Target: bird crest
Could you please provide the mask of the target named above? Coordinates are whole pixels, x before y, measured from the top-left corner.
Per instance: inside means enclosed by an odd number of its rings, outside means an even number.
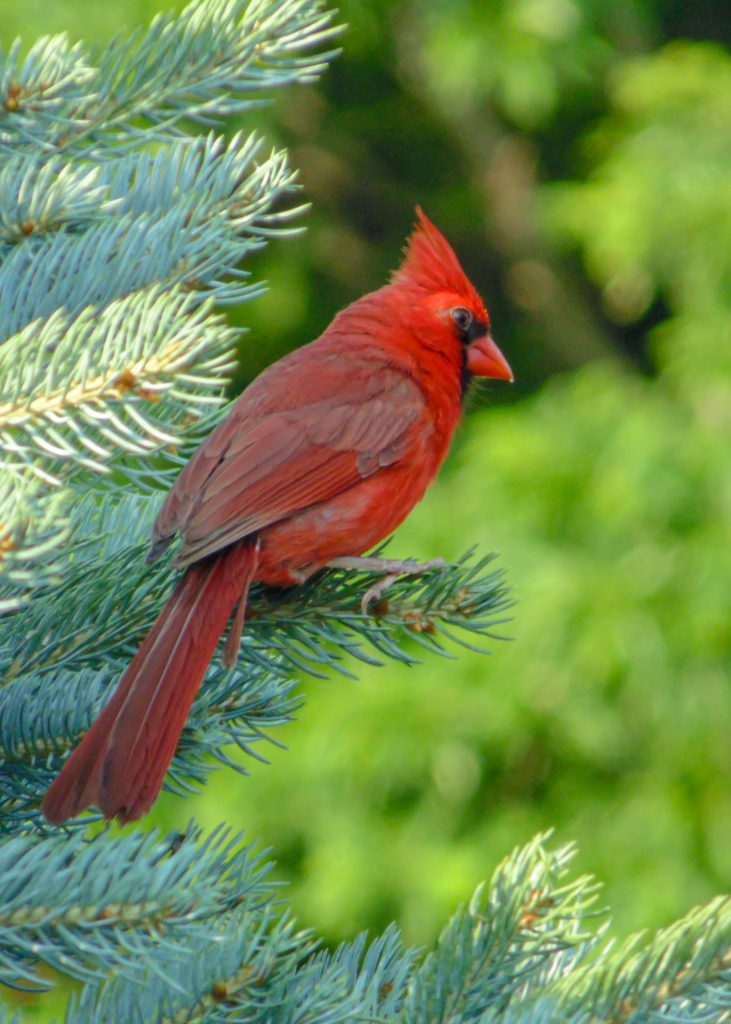
[[[478,309],[482,307],[482,300],[463,270],[451,245],[418,205],[416,209],[417,222],[406,244],[403,262],[392,278],[394,283],[435,291],[447,291],[456,293]]]

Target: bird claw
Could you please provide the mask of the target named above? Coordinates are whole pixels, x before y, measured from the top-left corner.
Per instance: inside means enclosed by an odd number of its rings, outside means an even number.
[[[364,615],[368,614],[368,609],[371,604],[379,601],[385,592],[398,578],[398,574],[393,573],[383,577],[383,578],[369,587],[363,595],[360,603],[361,611]]]
[[[438,558],[421,563],[413,559],[384,559],[376,557],[342,557],[329,563],[330,567],[337,568],[349,568],[384,573],[383,578],[370,586],[364,594],[361,600],[361,612],[368,615],[368,606],[381,599],[386,590],[402,575],[419,575],[427,571],[443,568],[446,564],[443,558]]]

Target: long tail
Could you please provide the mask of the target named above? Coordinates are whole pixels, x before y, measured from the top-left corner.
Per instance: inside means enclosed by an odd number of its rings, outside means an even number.
[[[105,707],[68,760],[42,801],[42,811],[49,822],[59,824],[92,804],[97,804],[107,818],[117,817],[123,823],[140,817],[151,807],[160,790],[194,698],[236,602],[244,602],[258,563],[257,548],[242,542],[188,568],[171,595]]]

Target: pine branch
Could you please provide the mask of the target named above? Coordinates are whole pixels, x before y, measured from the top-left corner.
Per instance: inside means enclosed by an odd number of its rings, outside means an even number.
[[[52,151],[49,137],[74,124],[74,115],[94,101],[97,70],[91,65],[88,51],[79,43],[71,45],[64,34],[53,37],[42,37],[31,48],[25,60],[21,62],[21,41],[16,38],[7,55],[0,51],[0,98],[3,110],[0,114],[0,146],[14,155],[23,149]]]
[[[296,82],[311,82],[323,72],[335,52],[307,52],[331,42],[338,30],[332,26],[332,14],[312,0],[195,0],[178,15],[157,16],[146,32],[114,40],[100,55],[96,68],[88,51],[60,36],[40,40],[21,64],[19,43],[14,44],[7,56],[0,54],[0,146],[16,153],[22,149],[54,151],[79,149],[99,155],[119,152],[120,146],[166,140],[181,133],[182,120],[217,125],[223,117],[245,111],[262,102],[257,93]]]
[[[586,876],[567,884],[563,881],[574,850],[570,845],[549,853],[546,848],[547,835],[542,835],[504,861],[496,871],[486,894],[479,888],[466,910],[458,912],[443,932],[437,948],[413,976],[402,1019],[410,1024],[428,1020],[432,1024],[474,1017],[489,1009],[499,1018],[518,994],[523,999],[542,989],[553,975],[570,972],[579,958],[584,958],[596,943],[597,937],[586,930],[586,918],[594,914],[597,885]]]
[[[35,968],[40,961],[79,980],[97,982],[112,973],[140,981],[145,970],[165,975],[165,960],[184,955],[191,925],[205,921],[213,922],[242,904],[259,915],[272,894],[272,884],[265,880],[270,869],[250,847],[242,847],[240,837],[219,828],[204,839],[196,830],[183,836],[134,833],[112,840],[102,832],[91,843],[78,836],[66,838],[58,834],[41,842],[17,837],[0,842],[0,981],[13,987],[45,987]]]
[[[67,1024],[79,1024],[93,1020],[153,1020],[163,1024],[184,1021],[219,1022],[241,1020],[254,1022],[307,1021],[329,1024],[341,1021],[394,1019],[415,953],[404,949],[393,926],[368,946],[364,935],[330,953],[312,953],[313,942],[307,935],[295,935],[286,917],[272,928],[267,921],[256,922],[246,913],[234,913],[224,922],[212,943],[210,930],[194,937],[189,954],[166,963],[165,977],[150,976],[142,986],[121,978],[97,990],[87,988],[67,1018]]]
[[[250,644],[243,649],[250,661],[270,666],[269,651],[277,651],[291,670],[303,669],[316,676],[332,669],[348,674],[341,664],[340,651],[370,664],[381,664],[378,654],[410,665],[420,660],[402,643],[406,639],[432,653],[452,657],[445,642],[487,654],[480,640],[504,638],[496,629],[508,621],[507,611],[511,605],[503,571],[490,568],[495,555],[477,557],[473,548],[453,564],[412,577],[404,576],[390,586],[384,598],[364,613],[360,605],[364,593],[381,577],[367,571],[332,570],[300,587],[283,590],[255,590],[249,620]],[[374,648],[378,655],[372,655],[364,645]]]
[[[27,155],[10,157],[0,171],[0,243],[6,246],[20,243],[33,233],[36,237],[61,230],[80,231],[92,221],[113,215],[120,205],[120,200],[109,197],[109,190],[102,178],[101,168],[90,164],[72,165],[57,155],[44,160]]]
[[[74,319],[59,311],[44,321],[36,321],[0,347],[0,380],[4,381],[0,413],[0,461],[22,462],[47,480],[58,481],[53,473],[80,467],[103,473],[119,451],[141,455],[178,442],[177,425],[190,417],[191,409],[222,401],[220,375],[233,367],[231,347],[234,332],[211,314],[209,305],[196,308],[195,297],[176,289],[153,288],[109,304],[101,312],[89,307]]]
[[[117,683],[123,667],[103,670],[61,671],[30,680],[18,680],[0,692],[0,833],[52,832],[39,811],[39,803],[59,768],[59,754],[67,754],[85,733]],[[296,680],[250,666],[249,671],[212,669],[189,717],[164,786],[179,795],[196,791],[215,767],[222,765],[247,775],[247,769],[229,756],[232,745],[261,762],[267,759],[255,748],[263,741],[277,744],[270,731],[292,720],[295,711],[301,704],[301,698],[294,694]],[[68,828],[84,828],[97,814],[71,822]]]
[[[508,599],[501,572],[487,571],[492,556],[474,560],[469,552],[461,561],[442,570],[432,570],[416,580],[405,577],[391,586],[388,602],[364,614],[359,606],[364,591],[380,577],[370,573],[331,571],[300,587],[279,591],[256,587],[252,591],[246,638],[240,653],[239,666],[256,665],[269,671],[303,670],[317,676],[326,668],[341,668],[342,653],[352,655],[369,663],[380,663],[367,649],[367,644],[380,654],[410,664],[417,658],[398,643],[406,637],[435,653],[444,653],[444,639],[479,650],[462,635],[497,636],[493,628],[503,622]],[[0,680],[47,673],[65,666],[99,668],[115,662],[124,663],[149,630],[172,584],[164,563],[146,564],[144,542],[122,547],[101,545],[82,550],[64,573],[56,591],[37,598],[16,627],[0,637]],[[110,524],[117,521],[118,515],[107,516],[106,507],[90,503],[78,513],[87,517],[81,533],[111,540]],[[141,522],[149,521],[157,503],[140,498],[137,505]]]
[[[566,878],[573,848],[550,849],[546,835],[513,852],[443,932],[436,949],[422,961],[416,952],[404,948],[393,926],[368,946],[364,935],[330,953],[316,950],[311,936],[296,932],[286,912],[278,916],[270,902],[263,864],[224,833],[159,839],[135,834],[116,840],[100,834],[88,843],[49,838],[32,846],[11,875],[0,874],[0,921],[11,921],[10,930],[0,932],[0,948],[11,963],[20,957],[29,975],[31,955],[89,981],[79,1000],[68,1009],[67,1024],[86,1024],[92,1020],[199,1023],[312,1021],[318,1024],[350,1024],[353,1020],[421,1024],[478,1020],[484,1024],[577,1024],[605,1021],[654,1024],[671,1020],[680,1024],[721,1023],[731,1017],[731,911],[728,899],[713,901],[640,947],[637,936],[618,951],[602,941],[606,920],[596,909],[596,884],[590,877]],[[50,915],[44,900],[53,877],[65,880],[61,905]],[[0,866],[19,847],[0,842]]]
[[[154,155],[135,154],[92,170],[87,165],[61,173],[57,158],[47,165],[29,159],[15,160],[5,170],[8,191],[0,200],[0,223],[5,226],[6,246],[0,246],[0,338],[0,466],[54,485],[78,469],[107,472],[110,463],[117,465],[117,484],[131,480],[147,489],[171,483],[186,455],[212,426],[213,418],[200,413],[217,401],[232,364],[228,355],[234,333],[199,303],[206,292],[220,301],[250,297],[258,291],[236,267],[238,261],[263,244],[267,236],[288,233],[287,220],[295,211],[272,214],[271,205],[292,186],[292,176],[281,153],[257,165],[258,139],[236,136],[226,147],[218,138],[180,141]],[[2,522],[12,545],[38,516],[28,486],[17,487],[17,472],[4,483]],[[46,566],[40,558],[50,547],[36,547],[32,564],[23,566],[28,587],[44,585],[55,576],[55,563]],[[15,608],[25,592],[17,588],[18,565],[0,588],[8,592],[0,609]],[[46,502],[61,526],[67,521],[60,499]],[[0,559],[0,577],[10,570],[10,559]],[[67,533],[61,528],[54,533],[59,548]]]
[[[142,150],[100,165],[101,174],[121,212],[136,216],[146,213],[160,214],[182,204],[189,213],[203,204],[207,217],[223,216],[235,229],[256,237],[268,235],[270,225],[278,225],[296,215],[298,210],[271,214],[273,189],[275,199],[293,183],[294,175],[288,171],[284,152],[274,152],[261,161],[262,140],[254,133],[245,138],[239,131],[226,144],[221,136],[210,133],[202,138],[178,139],[159,147],[156,152]]]
[[[100,988],[87,986],[78,1001],[70,1005],[65,1020],[66,1024],[88,1024],[92,1021],[155,1021],[161,1024],[176,1024],[183,1021],[220,1021],[230,1019],[231,1006],[249,998],[254,1003],[264,1003],[262,988],[295,976],[300,963],[313,944],[306,934],[296,933],[287,917],[276,920],[268,907],[255,913],[243,909],[219,916],[217,920],[188,928],[184,952],[158,956],[159,971],[145,973],[142,985],[122,978]],[[272,998],[268,1013],[281,1008]]]
[[[0,753],[4,765],[0,771],[8,829],[44,829],[37,806],[59,757],[74,747],[102,706],[153,621],[171,586],[170,575],[164,564],[147,565],[144,560],[145,541],[158,501],[139,496],[115,502],[87,498],[76,508],[79,526],[74,563],[65,568],[56,589],[36,598],[0,636]],[[363,592],[377,577],[362,573],[330,572],[302,587],[280,592],[260,587],[254,589],[244,639],[236,668],[227,672],[214,663],[194,704],[166,786],[180,793],[201,783],[215,764],[232,764],[226,749],[233,743],[250,756],[261,757],[254,748],[277,726],[289,721],[299,702],[293,692],[299,671],[318,676],[332,668],[351,675],[341,661],[346,654],[372,664],[382,655],[408,663],[415,662],[414,643],[445,654],[444,640],[471,645],[463,636],[488,637],[505,612],[508,597],[500,574],[487,570],[490,560],[466,557],[460,564],[418,579],[397,582],[375,613],[363,614],[360,603]]]
[[[35,589],[52,583],[68,534],[72,488],[46,499],[39,483],[52,487],[83,474],[107,474],[106,492],[130,483],[148,490],[170,484],[185,457],[211,427],[231,363],[229,355],[233,332],[211,315],[206,297],[219,303],[246,301],[261,291],[240,264],[271,237],[286,236],[300,208],[281,209],[280,200],[294,189],[294,177],[283,152],[261,157],[261,142],[253,136],[191,138],[183,131],[183,121],[211,124],[260,102],[264,89],[316,79],[333,54],[317,51],[335,35],[331,14],[313,0],[196,0],[180,14],[156,18],[148,32],[116,40],[101,53],[96,68],[89,53],[61,37],[41,39],[21,62],[19,43],[0,56],[0,146],[10,154],[0,173],[0,470],[9,474],[0,486],[0,612],[17,609]]]
[[[48,492],[30,470],[4,471],[0,478],[0,614],[15,611],[25,603],[34,589],[48,586],[60,576],[60,566],[57,555],[70,534],[70,519],[67,511],[68,495],[62,491]]]
[[[553,989],[562,1001],[576,1010],[582,1006],[591,1005],[597,1018],[621,1022],[674,1020],[719,1022],[731,1019],[731,896],[722,896],[703,907],[696,908],[678,922],[660,931],[643,949],[638,949],[642,935],[632,936],[617,952],[609,951],[597,965],[586,964],[576,973],[556,981]]]
[[[69,173],[75,187],[71,195],[58,193],[48,212],[42,202],[13,201],[12,195],[2,203],[2,218],[8,225],[19,224],[22,244],[6,245],[0,267],[0,339],[8,339],[39,318],[49,318],[62,308],[72,318],[88,307],[100,307],[152,285],[179,286],[203,296],[211,295],[219,302],[242,302],[260,293],[261,287],[248,283],[238,264],[263,245],[266,237],[288,234],[288,220],[299,212],[298,208],[274,214],[271,208],[293,188],[294,178],[283,153],[275,152],[259,163],[260,139],[236,135],[226,147],[219,138],[177,140],[153,155],[138,152],[97,168],[99,174],[81,177],[87,162]],[[43,163],[26,160],[18,164],[26,174],[17,184],[18,192],[36,194],[36,182],[46,174]],[[86,212],[85,230],[73,230],[82,207]]]

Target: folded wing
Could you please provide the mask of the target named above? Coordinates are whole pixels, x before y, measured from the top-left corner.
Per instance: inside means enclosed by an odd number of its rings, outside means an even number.
[[[285,375],[268,394],[249,389],[234,406],[228,417],[194,456],[170,494],[157,520],[154,538],[157,542],[179,530],[183,542],[177,563],[187,565],[288,516],[340,494],[385,466],[393,465],[426,440],[432,426],[422,391],[402,369],[379,364],[372,373],[353,373],[352,362],[346,370],[336,358],[325,358],[294,367],[296,382]]]

